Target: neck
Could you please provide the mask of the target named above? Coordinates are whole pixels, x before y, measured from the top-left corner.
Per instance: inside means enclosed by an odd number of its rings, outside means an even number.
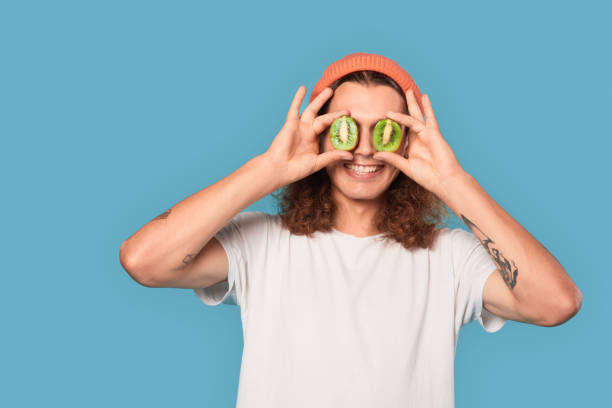
[[[351,199],[338,192],[336,189],[332,189],[332,197],[337,207],[334,222],[334,228],[345,233],[361,237],[375,235],[381,232],[376,229],[374,220],[378,213],[381,202],[381,198],[367,200]]]

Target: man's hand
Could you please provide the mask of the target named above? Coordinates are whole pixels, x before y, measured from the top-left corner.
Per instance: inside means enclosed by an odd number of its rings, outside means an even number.
[[[337,111],[318,116],[316,114],[327,100],[333,95],[333,90],[329,87],[324,90],[311,102],[300,116],[299,110],[306,92],[306,86],[300,86],[294,97],[287,115],[285,123],[273,141],[268,150],[264,153],[274,173],[278,175],[277,189],[307,176],[337,160],[352,160],[353,156],[351,152],[339,150],[328,151],[320,154],[319,147],[319,135],[328,128],[335,119],[343,115],[349,115],[349,110]]]
[[[454,153],[440,132],[428,95],[423,93],[421,101],[425,111],[425,119],[413,93],[410,88],[406,93],[409,115],[396,112],[387,112],[386,116],[408,128],[408,145],[406,153],[384,152],[378,152],[373,155],[374,160],[381,160],[393,165],[413,180],[437,196],[444,201],[445,195],[445,183],[449,182],[464,172]]]

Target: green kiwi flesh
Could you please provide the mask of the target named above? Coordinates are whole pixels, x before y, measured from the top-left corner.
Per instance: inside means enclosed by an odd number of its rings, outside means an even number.
[[[330,128],[329,135],[332,146],[336,149],[343,150],[352,150],[357,145],[358,139],[358,128],[354,119],[346,115],[344,115],[334,121]]]
[[[377,151],[386,151],[395,152],[400,147],[403,137],[400,125],[396,122],[390,119],[384,119],[377,122],[373,132],[373,145]]]

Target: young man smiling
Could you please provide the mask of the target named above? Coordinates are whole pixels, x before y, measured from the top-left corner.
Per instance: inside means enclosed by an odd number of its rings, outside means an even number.
[[[483,190],[473,177],[463,169],[440,132],[428,95],[422,95],[410,75],[392,60],[377,54],[352,53],[330,65],[314,88],[307,108],[298,114],[307,89],[301,85],[293,98],[285,123],[266,152],[254,158],[228,176],[180,202],[141,228],[121,246],[120,259],[126,270],[137,282],[150,287],[191,288],[208,305],[233,304],[241,307],[244,343],[237,407],[452,407],[454,403],[454,356],[460,327],[476,319],[489,333],[499,330],[508,319],[543,326],[560,325],[579,311],[582,294],[557,260]],[[334,150],[326,133],[334,119],[349,114],[358,124],[359,144],[351,151]],[[396,152],[377,152],[372,145],[373,125],[386,117],[398,122],[406,136]],[[273,215],[260,212],[242,212],[248,205],[282,188],[281,212]],[[445,204],[472,230],[437,228]]]

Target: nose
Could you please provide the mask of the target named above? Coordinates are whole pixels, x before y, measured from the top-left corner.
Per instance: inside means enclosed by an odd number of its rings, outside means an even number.
[[[353,152],[354,155],[358,154],[364,156],[370,156],[376,153],[373,143],[373,132],[360,126],[359,131],[359,138],[358,143]],[[402,155],[404,155],[407,149],[409,143],[408,140],[408,129],[404,125],[400,125],[402,132],[403,138],[401,143],[396,152]]]
[[[373,145],[372,136],[372,132],[368,129],[362,126],[359,130],[359,138],[358,143],[353,152],[355,155],[358,154],[364,156],[370,156],[375,153],[375,149]]]

